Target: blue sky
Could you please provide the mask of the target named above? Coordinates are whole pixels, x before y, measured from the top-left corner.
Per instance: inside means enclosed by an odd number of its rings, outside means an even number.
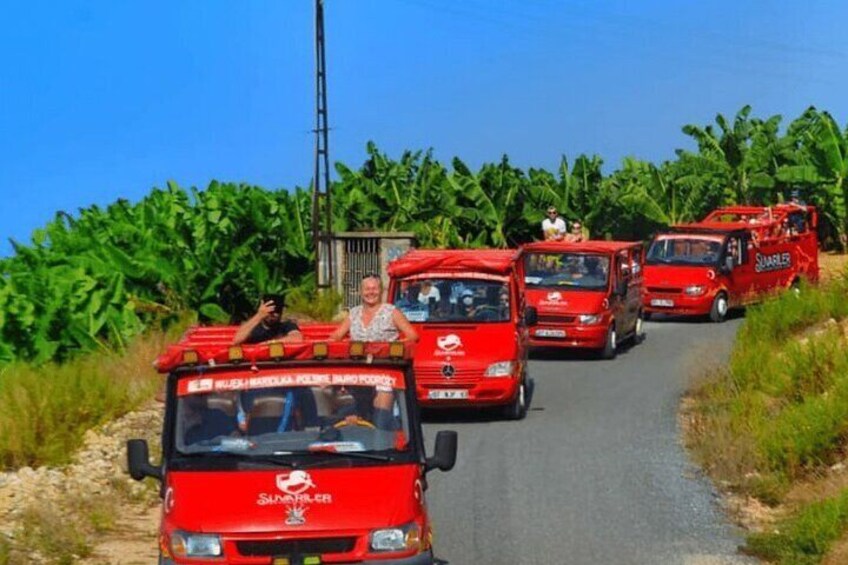
[[[674,157],[674,148],[693,146],[679,130],[686,123],[707,124],[720,112],[730,116],[749,103],[758,117],[782,114],[786,124],[811,104],[831,112],[841,125],[848,121],[848,45],[843,39],[848,3],[836,1],[628,1],[576,0],[325,0],[331,159],[359,166],[369,138],[395,157],[404,149],[432,149],[445,162],[457,155],[473,167],[507,154],[516,166],[555,168],[562,154],[598,153],[611,172],[626,155],[660,162]],[[9,237],[28,243],[32,230],[47,223],[59,209],[75,214],[79,208],[125,198],[136,201],[171,178],[184,186],[205,187],[210,180],[243,181],[274,188],[308,185],[313,166],[314,89],[313,0],[144,2],[68,1],[15,3],[5,5],[0,50],[0,256],[10,254]]]

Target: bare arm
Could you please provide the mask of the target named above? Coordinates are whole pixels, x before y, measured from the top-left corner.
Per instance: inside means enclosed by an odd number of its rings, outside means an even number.
[[[303,334],[298,330],[292,330],[287,334],[283,337],[277,340],[284,343],[299,343],[305,340],[304,339]]]
[[[419,336],[414,328],[403,313],[397,308],[395,308],[392,313],[392,320],[396,327],[404,336],[404,341],[415,343],[419,340]]]
[[[338,328],[329,335],[329,341],[338,341],[344,338],[349,332],[351,323],[350,316],[347,316],[340,324]]]
[[[271,301],[260,304],[260,305],[255,315],[240,325],[233,339],[233,345],[237,345],[242,343],[248,338],[250,334],[262,321],[266,316],[274,310],[274,303]]]

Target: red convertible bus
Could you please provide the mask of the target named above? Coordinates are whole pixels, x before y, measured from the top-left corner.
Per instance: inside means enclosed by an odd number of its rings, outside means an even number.
[[[759,301],[764,295],[798,285],[803,278],[814,283],[819,277],[816,210],[811,207],[792,204],[770,207],[736,206],[717,209],[700,222],[673,226],[669,231],[654,237],[645,258],[645,289],[642,304],[646,316],[656,313],[693,316],[707,316],[714,322],[723,322],[729,310]]]
[[[160,464],[151,464],[145,440],[128,441],[128,469],[134,480],[152,476],[161,482],[162,508],[159,542],[160,565],[245,565],[347,563],[413,565],[433,565],[432,532],[426,502],[427,470],[449,470],[455,464],[457,441],[455,432],[438,431],[435,456],[426,457],[409,352],[402,343],[323,342],[277,343],[231,346],[236,327],[194,329],[156,361],[159,371],[167,374],[167,397]]]

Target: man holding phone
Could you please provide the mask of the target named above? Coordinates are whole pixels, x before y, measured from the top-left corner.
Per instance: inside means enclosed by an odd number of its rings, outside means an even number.
[[[256,313],[239,327],[234,337],[233,344],[237,345],[243,343],[258,343],[274,339],[283,342],[302,342],[303,337],[296,323],[289,319],[282,320],[282,315],[285,305],[285,299],[283,295],[265,295],[262,300]]]

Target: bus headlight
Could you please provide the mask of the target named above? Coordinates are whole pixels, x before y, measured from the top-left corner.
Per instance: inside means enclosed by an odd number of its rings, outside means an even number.
[[[706,286],[698,285],[691,285],[684,288],[684,293],[689,296],[700,296],[704,294],[707,290]]]
[[[580,314],[578,318],[579,323],[585,325],[592,325],[600,323],[602,319],[602,315],[598,314]]]
[[[372,531],[370,537],[370,546],[372,551],[381,552],[390,552],[416,550],[420,548],[421,539],[419,526],[415,523],[411,523],[401,527],[376,530]]]
[[[489,365],[484,374],[485,377],[504,377],[511,376],[513,372],[513,361],[501,361]]]
[[[174,556],[181,557],[218,557],[222,556],[222,545],[220,536],[207,534],[197,534],[186,532],[174,532],[171,536],[171,550]]]

